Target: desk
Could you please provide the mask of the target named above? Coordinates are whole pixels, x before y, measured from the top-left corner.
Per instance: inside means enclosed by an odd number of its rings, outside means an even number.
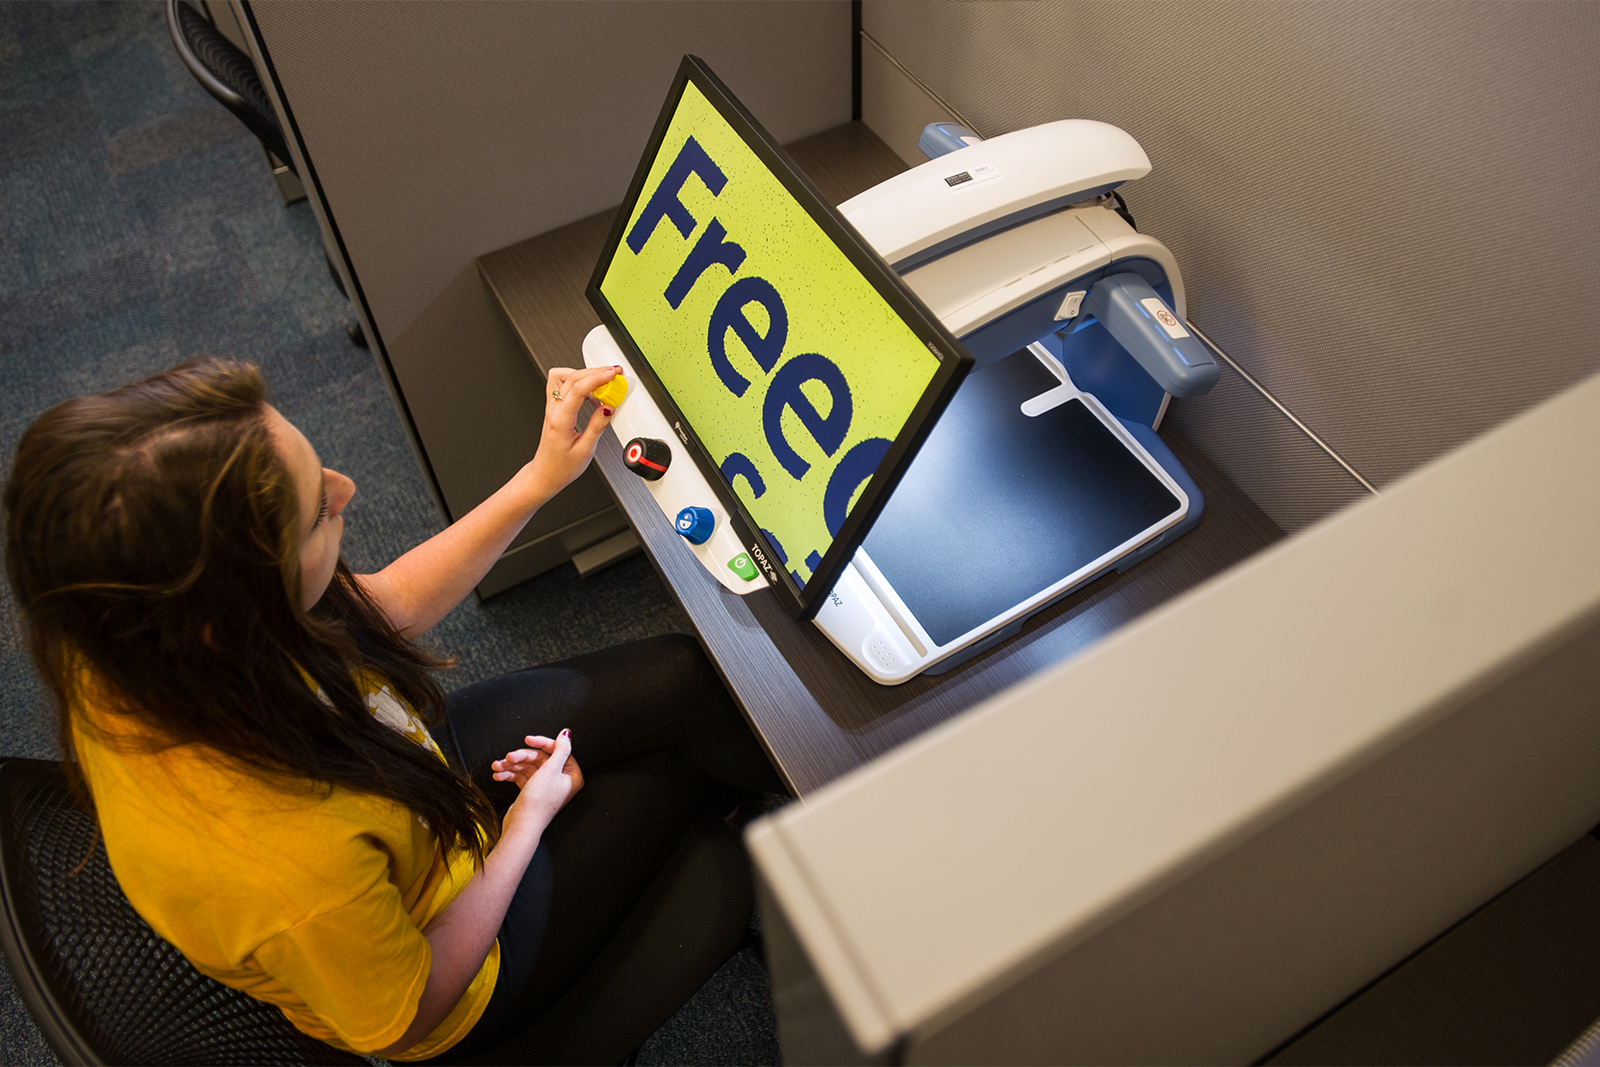
[[[1276,526],[1193,446],[1169,429],[1161,434],[1198,483],[1206,499],[1206,515],[1196,529],[1126,574],[1105,576],[1031,619],[1020,635],[941,676],[920,676],[896,687],[879,686],[846,660],[812,624],[790,620],[773,595],[758,593],[743,598],[727,591],[701,567],[666,521],[642,481],[624,468],[620,442],[609,431],[602,439],[595,459],[666,585],[676,594],[714,662],[791,787],[801,796],[1092,643],[1116,628],[1282,537]],[[581,366],[581,339],[599,322],[583,293],[615,214],[612,209],[479,258],[479,269],[541,372],[555,366]],[[904,163],[861,123],[852,123],[790,145],[790,156],[834,204],[840,202],[905,169]]]

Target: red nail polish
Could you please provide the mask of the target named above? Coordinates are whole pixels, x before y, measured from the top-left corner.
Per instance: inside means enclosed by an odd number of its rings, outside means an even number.
[[[613,409],[609,407],[602,407],[602,415],[607,418],[611,417],[613,413]]]
[[[614,365],[613,370],[620,374],[623,370],[623,367],[620,365]]]
[[[562,736],[570,736],[570,730],[565,728],[562,732]]]

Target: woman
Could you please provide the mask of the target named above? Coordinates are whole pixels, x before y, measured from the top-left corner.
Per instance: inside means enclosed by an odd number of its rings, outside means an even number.
[[[58,709],[60,742],[88,788],[118,880],[138,912],[206,974],[278,1006],[298,1028],[339,1048],[401,1060],[488,1055],[551,1060],[616,1059],[637,1045],[729,952],[749,914],[748,869],[730,874],[727,831],[718,818],[743,790],[780,791],[780,783],[697,647],[688,639],[647,641],[469,686],[447,699],[429,672],[444,665],[410,644],[465,597],[537,509],[584,470],[613,411],[602,407],[577,431],[580,404],[617,369],[555,370],[536,457],[472,513],[375,574],[355,576],[339,557],[344,513],[355,484],[322,464],[308,440],[267,402],[260,374],[249,364],[202,358],[126,388],[62,403],[41,416],[20,440],[6,489],[8,571],[28,628],[31,651]],[[691,959],[660,968],[648,958],[663,936]],[[585,753],[586,776],[572,757],[574,737]]]

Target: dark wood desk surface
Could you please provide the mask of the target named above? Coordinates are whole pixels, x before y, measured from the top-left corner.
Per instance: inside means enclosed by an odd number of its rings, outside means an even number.
[[[713,659],[796,793],[803,795],[1042,669],[1061,661],[1117,627],[1257,551],[1282,535],[1272,522],[1185,439],[1166,429],[1161,433],[1206,496],[1206,514],[1196,529],[1126,574],[1105,577],[1030,620],[1019,636],[943,675],[919,677],[896,687],[879,686],[842,656],[811,623],[794,623],[767,591],[743,597],[725,591],[685,548],[641,481],[626,470],[615,434],[604,435],[596,460],[660,574],[681,602]],[[581,366],[581,339],[599,322],[583,293],[614,215],[613,209],[480,258],[480,270],[539,367]],[[788,148],[793,159],[836,204],[906,168],[865,125],[854,123],[808,138]]]

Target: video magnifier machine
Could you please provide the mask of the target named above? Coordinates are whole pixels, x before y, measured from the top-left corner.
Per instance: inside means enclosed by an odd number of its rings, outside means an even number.
[[[876,682],[888,685],[948,670],[1019,632],[1028,617],[1111,570],[1125,571],[1197,525],[1205,505],[1197,486],[1156,432],[1172,398],[1203,394],[1216,383],[1220,366],[1186,322],[1183,282],[1173,255],[1159,240],[1137,231],[1115,190],[1152,169],[1146,153],[1130,134],[1095,120],[1062,120],[987,139],[951,122],[928,125],[918,145],[931,159],[839,205],[840,212],[962,344],[975,361],[813,619],[841,653]],[[697,465],[652,454],[676,436],[650,394],[640,389],[615,413],[613,427],[663,511],[713,577],[735,594],[766,588]],[[631,365],[603,325],[584,340],[588,366]]]

